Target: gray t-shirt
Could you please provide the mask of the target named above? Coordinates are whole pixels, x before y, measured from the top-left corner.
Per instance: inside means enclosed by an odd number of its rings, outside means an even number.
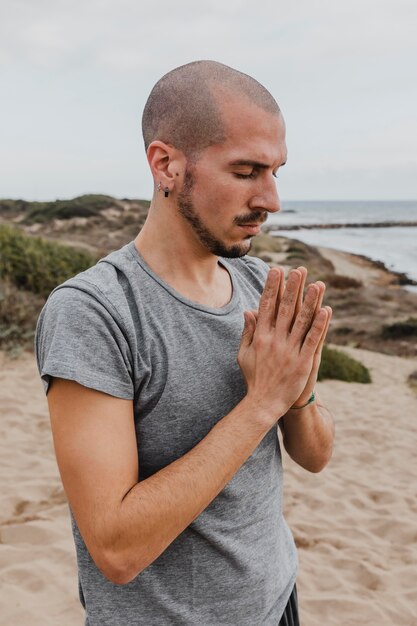
[[[74,380],[87,387],[133,401],[139,462],[139,481],[145,479],[191,450],[246,394],[246,386],[236,359],[243,326],[243,311],[257,308],[269,266],[260,260],[246,256],[239,259],[218,259],[231,275],[233,290],[231,301],[221,308],[213,308],[190,301],[157,277],[131,242],[53,291],[39,318],[36,339],[38,366],[47,392],[51,376]],[[224,489],[151,565],[127,585],[116,585],[105,578],[93,562],[71,514],[78,563],[80,599],[86,611],[86,626],[221,626],[277,626],[295,582],[297,570],[296,547],[282,512],[282,464],[277,429],[275,425]]]

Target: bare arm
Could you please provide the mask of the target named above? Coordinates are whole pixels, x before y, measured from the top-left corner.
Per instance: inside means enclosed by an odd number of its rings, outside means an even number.
[[[205,438],[185,455],[145,480],[138,482],[138,460],[131,403],[88,389],[70,381],[55,379],[48,395],[56,453],[65,490],[81,533],[94,560],[103,573],[115,583],[125,584],[160,555],[168,546],[204,509],[213,500],[257,446],[271,426],[270,422],[253,419],[255,410],[246,399],[241,402],[211,430]]]
[[[271,270],[261,299],[258,324],[250,313],[245,313],[245,325],[238,357],[248,388],[246,397],[227,415],[188,453],[145,480],[138,482],[139,473],[132,403],[81,386],[74,382],[60,379],[54,380],[48,396],[56,454],[65,490],[80,531],[92,557],[105,576],[117,584],[127,583],[158,557],[179,534],[200,514],[224,487],[257,446],[268,431],[298,398],[308,379],[316,350],[326,324],[327,313],[324,309],[316,311],[318,290],[307,297],[303,305],[303,317],[291,331],[296,295],[293,284],[289,281],[289,307],[284,307],[277,317],[275,306],[282,273],[278,270]]]
[[[324,468],[331,458],[335,431],[333,418],[330,412],[325,406],[321,405],[316,393],[316,402],[303,409],[290,411],[280,419],[279,423],[283,436],[284,447],[293,460],[305,469],[314,472],[319,472]]]

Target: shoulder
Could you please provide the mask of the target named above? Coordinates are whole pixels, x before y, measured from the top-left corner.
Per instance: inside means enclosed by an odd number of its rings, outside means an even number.
[[[73,380],[85,386],[122,398],[132,399],[133,350],[131,326],[127,312],[128,308],[121,278],[119,274],[125,262],[119,251],[101,260],[94,266],[59,285],[50,295],[38,319],[35,336],[35,348],[38,367],[47,393],[52,376]]]
[[[222,259],[225,263],[225,264],[230,266],[244,279],[245,279],[256,286],[263,288],[270,268],[266,263],[257,257],[246,255],[239,258],[234,258]]]
[[[99,304],[117,318],[122,314],[124,297],[124,286],[126,282],[124,278],[129,272],[129,267],[132,263],[129,244],[101,259],[93,266],[69,279],[55,288],[51,293],[47,301],[47,308],[53,308],[60,306],[70,306],[76,303],[80,306],[90,306],[95,307]]]

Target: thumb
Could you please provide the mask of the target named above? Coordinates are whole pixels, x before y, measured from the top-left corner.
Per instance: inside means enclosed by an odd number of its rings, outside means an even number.
[[[244,325],[243,329],[240,343],[241,347],[248,347],[252,342],[253,337],[256,325],[256,321],[255,317],[251,311],[244,311]]]

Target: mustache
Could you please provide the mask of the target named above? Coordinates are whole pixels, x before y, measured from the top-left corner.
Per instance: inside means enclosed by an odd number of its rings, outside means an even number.
[[[251,214],[235,218],[236,223],[240,225],[244,225],[248,224],[259,223],[263,224],[267,220],[268,214],[264,212],[251,213]]]

